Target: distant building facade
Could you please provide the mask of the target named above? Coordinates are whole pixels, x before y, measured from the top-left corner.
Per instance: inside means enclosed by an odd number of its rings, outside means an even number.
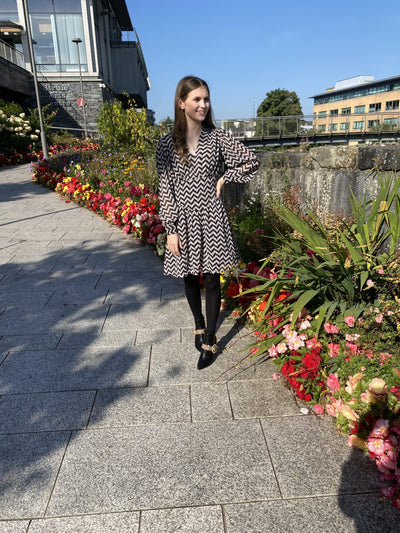
[[[314,127],[318,133],[341,133],[371,130],[392,129],[400,127],[400,111],[399,107],[400,97],[400,76],[377,80],[372,76],[359,76],[336,82],[334,88],[327,89],[325,93],[313,95],[314,103],[313,109],[314,115]]]
[[[96,118],[103,102],[117,98],[124,100],[127,95],[134,100],[137,108],[147,108],[147,92],[151,87],[142,50],[139,39],[134,29],[124,0],[27,0],[28,5],[37,71],[42,105],[50,104],[51,108],[57,108],[58,112],[54,125],[67,128],[84,128],[84,114],[82,104],[85,104],[87,131],[96,130]],[[32,72],[27,38],[25,30],[26,24],[22,0],[1,0],[0,5],[0,38],[23,52],[26,69]],[[13,36],[8,32],[1,33],[1,29],[9,26],[7,20],[23,29],[19,32],[15,31]],[[133,32],[135,39],[130,41],[123,40],[123,32]],[[35,99],[32,91],[30,107],[35,107]]]

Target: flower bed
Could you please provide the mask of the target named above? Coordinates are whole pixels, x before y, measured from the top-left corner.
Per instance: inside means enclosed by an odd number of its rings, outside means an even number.
[[[149,187],[141,184],[135,185],[128,179],[119,184],[112,176],[117,170],[110,167],[110,175],[105,171],[95,178],[89,179],[85,164],[80,159],[82,146],[74,150],[78,152],[76,157],[72,154],[61,154],[46,161],[41,160],[32,166],[33,180],[54,190],[67,202],[74,202],[95,212],[114,225],[120,226],[125,234],[130,234],[140,243],[150,245],[155,249],[158,255],[162,257],[165,253],[166,235],[158,215],[159,207],[159,200],[156,194],[150,192]],[[127,161],[123,171],[119,171],[119,175],[126,177],[133,168],[138,172],[147,170],[144,160],[137,159],[132,161]],[[91,143],[85,143],[83,149],[87,151],[98,151],[98,145]]]
[[[381,196],[369,206],[369,215],[362,204],[356,204],[353,221],[329,232],[314,215],[307,221],[281,206],[280,213],[295,231],[291,237],[286,236],[283,247],[260,265],[253,262],[224,275],[223,292],[227,307],[236,307],[236,314],[245,316],[257,339],[249,349],[252,357],[263,354],[272,358],[279,372],[274,373],[273,379],[283,379],[301,401],[308,403],[316,415],[331,415],[342,432],[347,433],[349,445],[364,449],[375,462],[385,486],[381,488],[382,495],[391,499],[393,506],[400,509],[400,274],[398,246],[400,235],[397,225],[399,204],[397,192],[400,181],[399,177],[391,184],[381,182]],[[389,213],[392,204],[393,216]]]

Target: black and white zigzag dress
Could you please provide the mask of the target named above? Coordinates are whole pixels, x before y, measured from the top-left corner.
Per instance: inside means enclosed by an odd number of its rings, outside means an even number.
[[[231,266],[235,266],[239,259],[239,254],[225,206],[222,200],[216,196],[216,186],[218,179],[223,175],[225,182],[246,183],[254,177],[259,166],[259,161],[256,155],[221,129],[202,128],[195,155],[189,154],[189,163],[182,163],[174,148],[172,135],[168,134],[159,141],[156,154],[159,177],[160,207],[160,217],[168,235],[178,233],[182,243],[181,256],[175,256],[167,250],[164,262],[164,274],[183,277],[189,274],[218,273]]]

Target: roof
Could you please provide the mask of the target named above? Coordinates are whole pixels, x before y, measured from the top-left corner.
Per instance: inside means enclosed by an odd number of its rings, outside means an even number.
[[[108,0],[114,12],[122,32],[123,31],[132,31],[133,29],[132,23],[130,17],[126,4],[125,0]]]
[[[378,85],[382,83],[388,83],[395,80],[400,80],[400,75],[373,81],[366,82],[355,85],[349,86],[345,88],[330,90],[327,92],[320,93],[312,96],[309,98],[315,98],[323,96],[331,95],[337,93],[341,93],[352,90],[357,87],[362,87]]]

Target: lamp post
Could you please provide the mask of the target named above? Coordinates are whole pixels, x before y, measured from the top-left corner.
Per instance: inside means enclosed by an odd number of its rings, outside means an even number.
[[[76,43],[77,47],[77,51],[78,63],[80,79],[81,97],[83,110],[84,118],[84,128],[85,138],[87,138],[87,127],[86,110],[84,98],[83,88],[82,73],[80,57],[79,49],[79,45],[82,41],[79,37],[72,39],[72,42]]]
[[[38,112],[40,128],[40,135],[42,147],[43,155],[43,159],[48,159],[48,150],[47,145],[42,114],[39,91],[34,53],[28,8],[27,4],[27,0],[22,1],[24,12],[25,24],[28,42],[29,52],[32,72],[33,76],[36,99]]]

